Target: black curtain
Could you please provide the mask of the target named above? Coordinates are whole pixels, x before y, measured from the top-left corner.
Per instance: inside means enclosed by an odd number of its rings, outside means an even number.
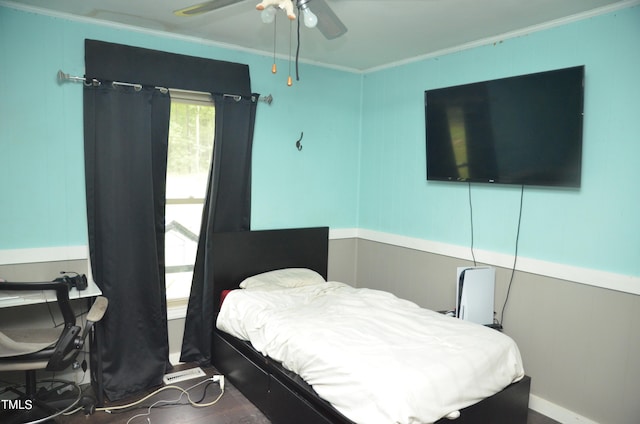
[[[109,301],[108,311],[98,328],[105,347],[101,352],[105,394],[111,399],[118,399],[148,387],[160,384],[168,363],[168,342],[166,296],[164,273],[164,221],[166,165],[170,104],[170,97],[153,88],[146,88],[140,91],[125,87],[112,88],[108,83],[98,87],[84,86],[85,161],[89,246],[94,279]]]
[[[211,364],[211,335],[214,326],[213,283],[213,258],[211,254],[210,237],[214,232],[225,231],[241,231],[250,229],[251,202],[251,160],[253,132],[258,94],[243,98],[214,94],[215,112],[216,119],[213,160],[211,166],[190,296],[182,347],[181,362],[196,362],[202,365]]]
[[[103,391],[113,400],[160,383],[168,365],[167,319],[164,274],[164,218],[166,161],[170,98],[153,87],[174,88],[215,93],[216,119],[215,150],[203,229],[205,236],[199,246],[206,245],[206,233],[216,230],[209,222],[219,222],[222,229],[249,229],[251,149],[257,95],[251,95],[248,65],[188,56],[92,40],[85,40],[85,78],[89,81],[96,79],[102,82],[101,87],[85,86],[85,159],[89,244],[93,277],[109,301],[108,312],[98,329],[99,353],[102,357],[102,371],[96,379],[104,381]],[[184,339],[191,340],[212,331],[208,287],[203,283],[210,258],[205,248],[199,249]],[[144,88],[139,92],[127,87],[112,88],[109,81],[141,84]],[[242,222],[238,227],[227,222]],[[189,350],[198,355],[198,347]]]

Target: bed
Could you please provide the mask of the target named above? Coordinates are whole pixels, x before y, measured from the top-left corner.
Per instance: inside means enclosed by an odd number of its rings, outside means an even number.
[[[298,375],[289,370],[278,361],[266,356],[248,342],[214,327],[212,341],[212,365],[227,376],[229,380],[275,424],[296,423],[339,423],[346,424],[354,422],[317,394],[315,390]],[[328,244],[328,228],[314,228],[218,233],[213,236],[214,274],[214,304],[219,306],[223,292],[238,288],[241,282],[248,278],[265,272],[289,268],[313,270],[326,280],[327,276]],[[518,381],[470,406],[460,409],[458,418],[452,421],[445,417],[435,422],[472,423],[524,424],[527,420],[530,379],[526,375]],[[382,376],[393,369],[393,364],[382,361],[371,371]],[[455,411],[451,411],[450,419],[456,417]],[[450,320],[455,318],[441,317]]]

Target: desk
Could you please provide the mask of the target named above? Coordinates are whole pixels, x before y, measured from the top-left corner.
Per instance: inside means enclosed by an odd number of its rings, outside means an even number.
[[[57,303],[56,291],[52,290],[39,290],[31,292],[22,292],[11,290],[1,291],[3,282],[0,281],[0,309],[32,305],[51,303]],[[103,386],[102,375],[101,340],[97,339],[95,333],[98,322],[89,335],[88,345],[90,350],[96,352],[95,356],[90,352],[91,361],[90,362],[91,367],[90,374],[91,383],[97,395],[97,400],[101,406],[103,402],[102,389]],[[102,294],[100,290],[93,280],[88,278],[87,281],[87,288],[83,290],[78,290],[73,286],[69,291],[69,299],[72,301],[78,299],[85,299],[88,303],[88,308],[91,307],[94,298]],[[16,313],[12,311],[8,311],[12,316]]]
[[[56,296],[54,291],[48,290],[37,291],[26,294],[17,294],[20,292],[14,291],[2,291],[2,282],[0,282],[0,308],[6,308],[10,307],[44,303],[56,302]],[[88,279],[87,289],[79,291],[75,287],[70,289],[69,294],[70,300],[79,299],[90,299],[103,294],[97,286],[91,279]]]

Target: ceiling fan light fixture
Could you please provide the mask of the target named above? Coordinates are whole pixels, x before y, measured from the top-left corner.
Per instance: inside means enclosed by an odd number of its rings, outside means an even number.
[[[302,9],[303,14],[303,18],[305,26],[309,28],[313,28],[317,26],[318,20],[317,16],[310,10],[308,6],[304,5],[307,6]]]
[[[309,2],[312,0],[297,0],[297,7],[301,12],[303,16],[303,20],[306,27],[311,28],[315,28],[318,22],[317,16],[313,13],[309,7]]]
[[[275,19],[276,10],[273,6],[269,6],[262,10],[261,15],[261,19],[263,23],[272,23]]]

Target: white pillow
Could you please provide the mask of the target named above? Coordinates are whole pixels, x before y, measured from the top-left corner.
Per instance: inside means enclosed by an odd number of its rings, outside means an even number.
[[[255,275],[247,278],[240,283],[240,287],[246,289],[259,289],[266,290],[273,289],[292,288],[325,283],[325,279],[318,273],[312,270],[305,268],[285,268]]]

